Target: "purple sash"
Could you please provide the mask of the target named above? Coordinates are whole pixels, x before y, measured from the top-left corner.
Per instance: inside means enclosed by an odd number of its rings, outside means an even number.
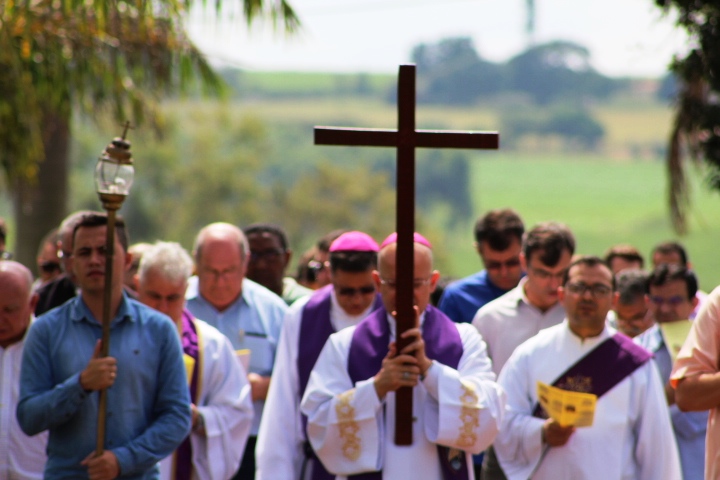
[[[189,386],[191,402],[197,406],[199,388],[198,383],[200,363],[200,355],[199,340],[193,316],[187,309],[184,309],[182,316],[182,330],[181,341],[184,353],[195,359],[191,381]],[[190,480],[192,469],[192,450],[189,436],[188,435],[177,449],[175,454],[174,471],[176,480]]]
[[[348,372],[353,384],[372,377],[380,370],[384,358],[387,354],[390,341],[390,331],[385,308],[380,308],[359,323],[354,333],[348,356]],[[423,334],[427,357],[456,370],[463,353],[463,345],[456,325],[438,309],[428,305],[424,315]],[[438,445],[437,448],[444,480],[466,480],[470,477],[464,453],[460,458],[459,466],[449,460],[449,448]],[[378,471],[354,475],[350,477],[359,480],[381,480],[382,472]]]
[[[595,394],[599,398],[652,358],[652,354],[643,348],[637,345],[628,337],[620,333],[616,334],[605,340],[592,351],[579,360],[555,380],[553,386],[566,390]],[[533,416],[545,419],[549,416],[538,402],[533,412]]]
[[[300,326],[297,363],[299,386],[299,397],[302,398],[312,370],[329,336],[335,332],[331,322],[330,315],[332,300],[333,285],[327,285],[314,293],[303,308]],[[336,476],[326,471],[321,462],[317,461],[312,465],[312,480],[332,480]],[[309,444],[306,431],[307,417],[302,414],[303,430],[305,441],[305,458],[317,458]],[[372,309],[376,310],[382,306],[381,297],[377,294]]]

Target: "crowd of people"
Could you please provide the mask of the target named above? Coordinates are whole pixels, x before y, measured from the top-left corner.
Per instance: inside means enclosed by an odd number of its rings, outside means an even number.
[[[267,223],[240,226],[214,222],[200,229],[190,252],[174,241],[131,244],[123,218],[117,218],[111,278],[106,279],[107,215],[96,211],[73,212],[38,247],[36,275],[5,252],[6,226],[0,227],[0,479],[196,479],[200,480],[451,479],[584,479],[671,480],[720,479],[720,421],[720,287],[708,295],[701,290],[685,249],[677,242],[660,243],[652,250],[647,270],[643,255],[631,245],[614,245],[602,256],[584,255],[568,225],[549,221],[526,228],[517,211],[501,209],[487,212],[477,220],[473,237],[483,269],[468,277],[446,283],[434,266],[434,242],[417,232],[413,241],[413,281],[414,327],[399,333],[395,319],[397,234],[378,240],[358,230],[331,231],[301,256],[296,276],[286,275],[293,253],[283,228]],[[592,395],[591,421],[572,423],[556,417],[539,387]],[[397,399],[412,398],[411,442],[396,442]],[[108,343],[104,346],[102,318],[111,317]]]

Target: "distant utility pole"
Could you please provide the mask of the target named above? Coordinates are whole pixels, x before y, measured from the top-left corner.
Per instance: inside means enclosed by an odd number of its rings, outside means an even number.
[[[526,25],[526,29],[528,47],[534,45],[535,41],[535,0],[526,0],[527,20]]]

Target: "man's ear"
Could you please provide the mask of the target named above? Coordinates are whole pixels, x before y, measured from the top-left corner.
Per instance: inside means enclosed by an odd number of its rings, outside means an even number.
[[[378,271],[377,270],[373,270],[372,273],[372,277],[376,287],[376,289],[379,289],[381,285],[380,276]]]
[[[128,252],[125,253],[124,266],[123,271],[125,272],[129,271],[132,265],[133,255],[132,253]]]
[[[528,268],[527,267],[527,260],[525,255],[522,251],[519,255],[520,265],[521,265],[521,269],[523,272],[527,272]]]
[[[39,296],[37,293],[33,293],[31,296],[29,305],[31,312],[35,312],[35,308],[39,300]]]
[[[286,250],[284,254],[284,258],[283,271],[288,267],[292,258],[292,250],[288,249],[289,250]]]
[[[436,286],[438,281],[440,278],[440,274],[438,270],[434,270],[432,273],[430,281],[430,290],[431,292],[435,291]]]

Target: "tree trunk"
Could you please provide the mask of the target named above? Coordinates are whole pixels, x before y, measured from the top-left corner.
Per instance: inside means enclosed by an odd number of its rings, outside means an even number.
[[[49,113],[44,116],[42,125],[45,160],[40,163],[36,181],[32,184],[22,182],[14,188],[14,199],[15,219],[17,231],[16,238],[16,248],[14,259],[25,265],[37,274],[36,255],[41,240],[51,229],[57,227],[66,215],[68,184],[70,129],[70,115]]]

